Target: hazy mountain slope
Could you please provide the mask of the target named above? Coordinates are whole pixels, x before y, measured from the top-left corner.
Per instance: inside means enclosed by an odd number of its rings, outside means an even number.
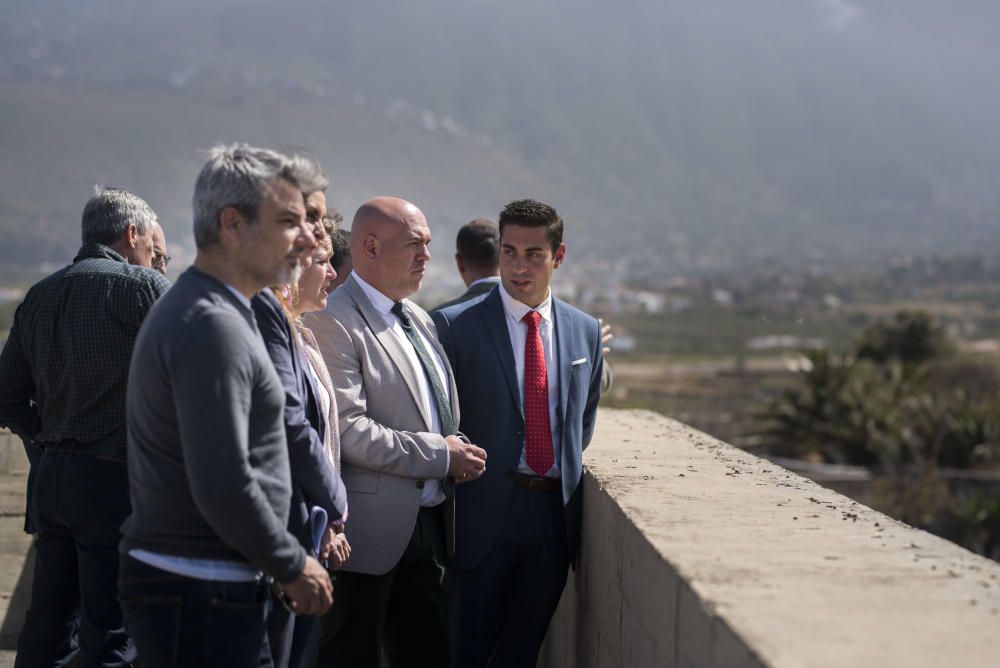
[[[7,155],[0,184],[0,230],[12,230],[27,218],[50,245],[23,242],[0,247],[0,260],[44,256],[69,244],[88,183],[107,179],[149,194],[154,206],[173,219],[184,220],[199,149],[220,138],[313,147],[337,177],[333,197],[348,208],[376,191],[410,194],[450,230],[467,217],[494,213],[506,199],[524,194],[553,198],[577,226],[576,247],[590,251],[626,249],[672,267],[719,266],[783,256],[850,259],[897,251],[926,252],[1000,245],[1000,141],[992,128],[1000,97],[992,81],[999,59],[990,28],[1000,17],[1000,8],[984,1],[963,3],[961,12],[928,0],[704,1],[554,2],[441,0],[356,3],[170,2],[143,3],[12,0],[0,32],[0,151]]]
[[[431,218],[453,232],[466,216],[495,215],[505,201],[524,191],[555,198],[557,192],[540,179],[527,179],[523,165],[501,149],[451,140],[390,123],[375,114],[314,99],[309,104],[289,105],[282,95],[268,89],[228,100],[184,97],[155,87],[93,91],[56,89],[44,83],[20,86],[15,93],[0,89],[0,101],[5,111],[4,127],[16,127],[16,132],[0,132],[0,153],[14,156],[27,141],[34,147],[0,166],[0,182],[19,186],[3,193],[0,220],[11,232],[0,249],[3,261],[65,257],[78,247],[80,210],[95,183],[125,185],[146,197],[164,220],[171,242],[189,242],[191,187],[201,159],[198,151],[218,141],[227,142],[250,138],[263,145],[286,147],[307,146],[325,161],[334,177],[329,197],[349,215],[364,198],[384,191],[419,200]]]

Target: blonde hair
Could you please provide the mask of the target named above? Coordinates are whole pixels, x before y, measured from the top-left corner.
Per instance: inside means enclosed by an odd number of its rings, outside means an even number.
[[[295,315],[299,304],[299,289],[297,283],[290,283],[271,286],[272,290],[277,298],[290,322],[298,327],[301,323],[301,315]],[[327,234],[317,240],[317,246],[313,253],[313,260],[322,262],[329,261],[333,254],[332,238]]]

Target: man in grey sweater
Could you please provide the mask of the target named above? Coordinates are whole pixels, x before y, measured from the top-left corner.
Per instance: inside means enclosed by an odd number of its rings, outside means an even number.
[[[144,666],[267,666],[270,661],[265,632],[269,579],[277,583],[291,611],[317,616],[332,604],[332,584],[326,571],[287,529],[291,487],[284,420],[284,390],[267,353],[252,314],[250,299],[266,285],[295,281],[303,254],[315,246],[291,158],[272,151],[236,144],[213,149],[196,182],[193,203],[197,259],[154,308],[140,331],[131,366],[127,404],[129,481],[134,510],[123,526],[119,593],[128,629]]]

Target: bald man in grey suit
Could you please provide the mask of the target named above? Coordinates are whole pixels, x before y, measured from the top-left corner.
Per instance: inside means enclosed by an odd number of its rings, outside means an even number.
[[[451,484],[477,479],[485,469],[486,452],[457,435],[458,401],[453,375],[429,315],[406,298],[419,290],[429,256],[430,229],[417,206],[397,198],[381,197],[365,202],[354,217],[350,241],[354,272],[330,297],[326,310],[304,320],[316,336],[333,381],[339,413],[343,478],[349,499],[351,559],[336,581],[337,600],[320,647],[320,665],[377,666],[382,648],[390,665],[448,666],[448,624],[444,578],[445,553],[453,548],[453,506],[450,496]]]

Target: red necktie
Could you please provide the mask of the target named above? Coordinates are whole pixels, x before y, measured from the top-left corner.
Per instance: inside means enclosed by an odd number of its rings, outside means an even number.
[[[544,351],[539,331],[540,315],[537,311],[529,311],[522,320],[529,326],[525,343],[524,376],[524,402],[526,463],[541,477],[552,467],[554,459],[550,424],[547,373]]]

